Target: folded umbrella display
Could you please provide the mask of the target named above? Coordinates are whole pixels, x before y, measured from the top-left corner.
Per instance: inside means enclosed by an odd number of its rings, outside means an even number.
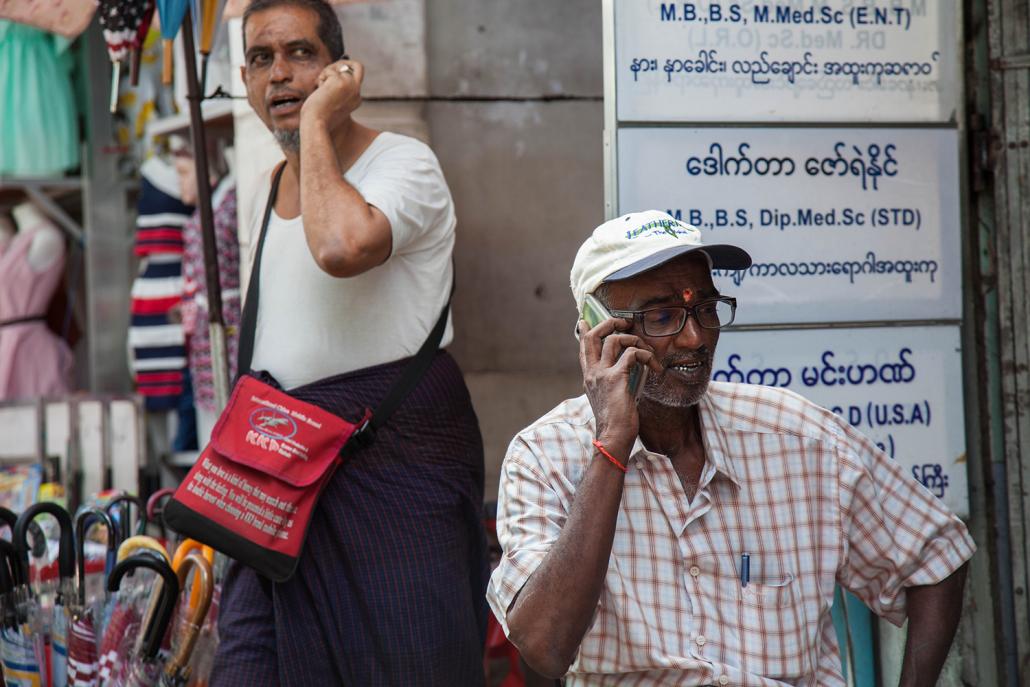
[[[88,531],[92,525],[101,524],[107,529],[107,554],[105,558],[105,574],[113,568],[116,551],[115,545],[117,538],[113,522],[106,511],[98,508],[82,508],[76,516],[75,525],[77,563],[77,593],[75,604],[69,607],[71,619],[68,640],[68,687],[95,687],[98,681],[99,665],[96,624],[97,606],[87,598],[85,545]],[[106,574],[103,587],[106,591]]]
[[[68,618],[65,606],[72,598],[74,591],[74,549],[71,517],[65,509],[53,502],[42,502],[30,506],[17,519],[13,534],[13,543],[24,583],[15,590],[17,612],[19,617],[22,636],[33,643],[41,676],[40,684],[44,687],[63,687],[67,681],[67,640]],[[33,590],[31,574],[28,538],[30,525],[39,515],[52,515],[57,521],[59,531],[58,574],[55,586],[43,580],[38,593]]]
[[[163,673],[161,683],[162,687],[186,687],[191,675],[189,662],[211,604],[214,588],[214,576],[211,561],[199,551],[191,549],[185,556],[177,559],[173,566],[178,578],[180,588],[185,589],[191,572],[193,576],[189,604],[183,610],[183,616],[178,628],[177,639],[177,646]]]
[[[144,621],[143,607],[153,586],[154,591],[160,591],[161,583],[160,578],[152,585],[145,584],[141,577],[136,577],[134,583],[110,598],[99,648],[99,683],[102,687],[109,684],[118,684],[127,668],[127,658],[133,649],[133,637],[137,636]],[[168,555],[161,543],[151,537],[141,535],[130,538],[119,545],[117,557],[120,563],[135,555],[148,555],[163,559],[168,565]],[[108,582],[109,589],[113,578],[109,575]]]
[[[109,681],[100,683],[105,687],[151,687],[160,681],[163,665],[159,653],[164,638],[170,626],[179,592],[179,578],[165,559],[151,550],[141,550],[120,561],[115,567],[108,580],[108,591],[117,592],[125,574],[142,569],[148,569],[157,573],[161,585],[154,585],[151,597],[155,602],[152,615],[142,624],[138,642],[120,662],[126,667],[114,674]]]
[[[0,539],[0,555],[3,559],[0,569],[0,613],[2,613],[2,625],[0,625],[0,663],[2,663],[4,680],[9,687],[37,687],[40,683],[40,671],[33,641],[25,636],[21,629],[15,606],[15,590],[24,582],[21,578],[21,569],[14,546],[8,541]]]

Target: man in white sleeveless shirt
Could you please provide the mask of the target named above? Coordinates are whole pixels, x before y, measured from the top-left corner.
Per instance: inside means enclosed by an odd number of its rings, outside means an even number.
[[[364,127],[350,116],[360,105],[364,65],[345,57],[339,20],[324,0],[253,0],[244,16],[245,81],[249,102],[283,148],[285,161],[260,257],[259,297],[251,370],[268,372],[288,392],[354,421],[380,401],[437,322],[451,291],[455,218],[451,196],[435,155],[416,139]],[[481,521],[483,456],[478,427],[460,371],[447,353],[440,351],[419,384],[377,433],[374,443],[350,456],[325,489],[313,518],[297,573],[288,582],[273,584],[245,567],[234,564],[226,581],[220,629],[222,639],[212,685],[475,685],[483,683],[482,644],[485,627],[485,560]],[[266,207],[258,205],[251,233],[256,244]],[[449,322],[440,347],[453,339]],[[271,188],[270,173],[261,200]]]

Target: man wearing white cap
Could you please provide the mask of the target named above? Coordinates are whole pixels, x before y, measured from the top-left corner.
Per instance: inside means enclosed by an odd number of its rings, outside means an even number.
[[[504,555],[490,582],[487,596],[495,615],[529,664],[544,675],[565,677],[565,685],[846,685],[830,611],[837,583],[854,593],[875,612],[898,625],[910,619],[901,685],[933,685],[946,658],[960,614],[966,563],[976,549],[962,522],[882,451],[837,416],[784,389],[709,381],[720,329],[733,322],[737,301],[716,291],[710,271],[748,269],[751,256],[735,246],[702,245],[700,231],[656,210],[620,217],[598,227],[578,251],[571,273],[572,289],[581,315],[594,297],[613,315],[591,328],[582,320],[577,327],[586,395],[566,401],[520,433],[511,444],[502,469],[497,520]],[[644,367],[648,373],[638,395],[629,389]]]

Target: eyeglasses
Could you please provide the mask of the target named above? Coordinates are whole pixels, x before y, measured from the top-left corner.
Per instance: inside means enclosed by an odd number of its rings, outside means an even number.
[[[626,311],[614,310],[610,311],[611,316],[633,320],[641,325],[645,335],[655,337],[672,336],[678,334],[685,326],[688,316],[693,315],[699,326],[706,329],[720,329],[729,325],[735,320],[736,298],[723,296],[701,302],[693,306],[666,306],[638,311]]]

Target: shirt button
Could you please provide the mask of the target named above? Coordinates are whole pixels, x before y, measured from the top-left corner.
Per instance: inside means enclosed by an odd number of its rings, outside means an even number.
[[[719,676],[718,681],[720,685],[727,685],[729,682],[729,678],[726,674]]]
[[[706,639],[703,635],[699,635],[696,639],[696,643],[700,646],[704,646],[707,640]]]
[[[697,565],[690,567],[689,571],[690,575],[694,577],[698,577],[700,574],[700,569]]]

